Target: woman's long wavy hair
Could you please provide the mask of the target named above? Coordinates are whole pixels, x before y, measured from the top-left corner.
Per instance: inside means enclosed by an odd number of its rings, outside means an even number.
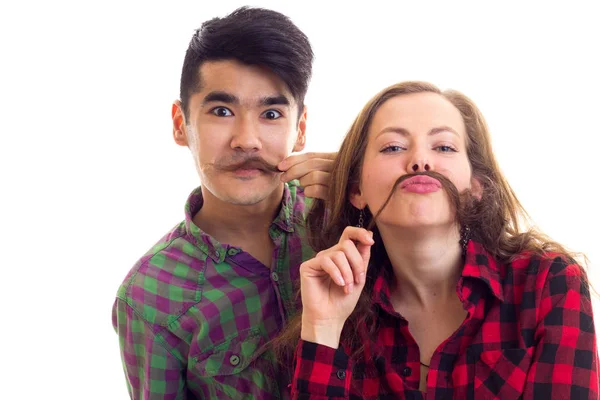
[[[335,246],[346,226],[356,225],[360,213],[349,201],[351,190],[359,184],[363,162],[368,140],[368,132],[375,113],[388,100],[397,96],[426,92],[436,93],[446,98],[460,111],[466,127],[467,153],[473,175],[481,183],[483,191],[481,200],[475,202],[471,197],[471,203],[457,220],[463,225],[469,225],[472,238],[482,244],[486,250],[500,262],[510,262],[526,251],[540,254],[551,251],[561,253],[575,259],[576,255],[530,226],[529,217],[501,172],[493,153],[487,125],[480,111],[474,102],[460,92],[452,90],[442,91],[430,83],[409,81],[390,86],[379,93],[366,104],[347,133],[333,166],[328,194],[325,201],[319,200],[315,202],[308,218],[309,242],[316,252]],[[355,309],[346,322],[341,337],[342,345],[352,349],[351,357],[359,358],[366,343],[356,327],[366,326],[369,337],[375,337],[377,325],[371,300],[375,278],[381,274],[391,278],[391,268],[384,268],[388,259],[383,242],[375,225],[373,231],[375,243],[372,248],[366,283]],[[275,353],[279,360],[286,362],[293,358],[293,353],[300,337],[301,325],[301,312],[291,319],[282,333],[273,343]],[[364,225],[368,226],[373,217],[365,207]],[[521,225],[527,225],[523,231]]]

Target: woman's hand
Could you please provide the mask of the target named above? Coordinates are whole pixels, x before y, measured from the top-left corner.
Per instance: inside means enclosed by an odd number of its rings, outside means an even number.
[[[329,249],[319,252],[315,257],[303,263],[300,268],[302,305],[303,305],[301,339],[308,341],[325,345],[334,348],[338,348],[341,332],[345,322],[355,308],[360,294],[364,288],[371,247],[374,243],[372,233],[362,228],[348,226],[344,231],[338,243]]]

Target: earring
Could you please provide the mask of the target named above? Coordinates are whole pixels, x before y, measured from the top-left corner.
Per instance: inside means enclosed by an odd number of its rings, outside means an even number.
[[[467,247],[471,237],[471,231],[469,227],[470,226],[464,226],[461,233],[461,237],[459,241],[460,244],[463,250],[463,256],[466,255]]]
[[[364,220],[364,214],[363,209],[360,209],[357,227],[360,228],[364,227],[363,226]]]

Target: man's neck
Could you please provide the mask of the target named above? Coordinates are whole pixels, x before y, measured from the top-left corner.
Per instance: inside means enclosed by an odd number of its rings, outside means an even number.
[[[202,186],[203,203],[202,207],[193,217],[193,221],[201,230],[215,238],[217,241],[241,247],[250,238],[256,238],[257,240],[267,234],[270,226],[281,206],[284,187],[282,183],[279,188],[275,190],[266,198],[257,204],[249,205],[237,205],[225,202],[219,199]]]

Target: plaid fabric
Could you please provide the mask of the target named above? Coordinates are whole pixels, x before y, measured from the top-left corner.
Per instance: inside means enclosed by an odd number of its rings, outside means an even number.
[[[289,396],[290,372],[275,368],[272,355],[260,347],[277,335],[286,320],[297,308],[295,296],[299,267],[303,261],[313,256],[313,252],[305,242],[304,224],[307,208],[303,191],[296,182],[285,186],[281,210],[271,225],[269,233],[275,245],[271,267],[267,267],[239,248],[219,243],[192,223],[192,218],[201,207],[203,202],[199,187],[191,194],[186,205],[185,220],[160,240],[131,270],[119,289],[113,308],[113,325],[119,336],[122,359],[131,399],[275,399]]]
[[[407,321],[394,311],[390,303],[388,283],[380,276],[375,282],[373,302],[378,311],[378,329],[375,340],[366,335],[366,326],[358,327],[367,346],[361,361],[352,362],[347,355],[350,349],[342,346],[336,350],[322,345],[300,341],[297,350],[292,396],[298,399],[488,399],[598,399],[598,357],[589,289],[580,267],[559,254],[547,254],[543,257],[527,255],[508,265],[499,264],[477,243],[470,241],[465,264],[456,292],[468,313],[468,317],[454,334],[440,345],[432,357],[428,375],[426,394],[419,391],[420,372],[419,349],[410,333]]]

